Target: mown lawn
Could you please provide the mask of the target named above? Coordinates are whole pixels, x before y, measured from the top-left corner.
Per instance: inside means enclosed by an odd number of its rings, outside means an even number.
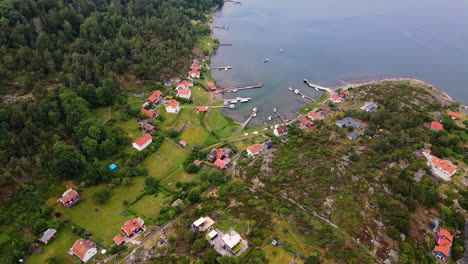
[[[248,228],[248,222],[242,221],[236,219],[222,218],[215,226],[224,232],[227,232],[232,228],[237,232],[240,234],[247,232]]]
[[[209,103],[209,99],[208,92],[202,88],[196,85],[195,85],[191,88],[192,94],[192,99],[198,107],[198,105],[206,105]]]
[[[184,158],[187,154],[187,152],[180,148],[176,146],[172,143],[165,140],[162,144],[158,149],[158,150],[149,156],[143,161],[141,165],[146,169],[149,175],[159,179],[163,178],[167,174],[175,169],[183,163]]]
[[[137,203],[130,207],[132,209],[138,212],[142,217],[142,218],[146,218],[146,219],[155,217],[159,215],[160,208],[163,206],[163,201],[166,199],[172,200],[173,199],[160,192],[158,194],[154,195],[146,195],[140,200]]]
[[[222,138],[226,138],[230,137],[233,133],[233,131],[237,131],[239,127],[239,125],[235,123],[231,120],[226,117],[222,114],[222,109],[224,108],[213,108],[208,111],[208,116],[206,117],[207,123],[208,126],[214,131]]]
[[[280,247],[268,246],[264,247],[263,248],[263,252],[264,250],[265,254],[268,259],[270,264],[279,264],[290,263],[292,259],[292,256],[284,249]],[[295,263],[301,264],[305,262],[301,259],[294,259]]]
[[[73,264],[75,259],[68,255],[67,252],[73,245],[76,240],[80,238],[79,236],[73,233],[67,228],[63,228],[58,231],[57,236],[47,245],[41,246],[44,248],[44,252],[39,254],[34,254],[27,258],[26,263],[31,264],[45,264],[47,259],[53,257],[58,259],[59,263],[68,264]]]
[[[198,174],[190,174],[185,172],[183,167],[180,167],[175,170],[166,176],[161,182],[161,184],[175,190],[176,189],[175,183],[179,181],[182,182],[189,182],[193,179],[198,179]]]
[[[114,236],[120,233],[120,229],[124,222],[135,217],[131,215],[124,216],[120,213],[124,210],[123,202],[124,200],[131,201],[144,189],[144,177],[137,177],[132,179],[132,183],[127,186],[120,186],[114,189],[114,193],[108,202],[102,205],[95,202],[92,197],[95,191],[105,188],[108,188],[107,185],[101,185],[83,189],[80,193],[82,200],[72,208],[67,208],[57,204],[56,207],[59,211],[63,213],[64,217],[69,218],[76,224],[93,233],[94,237],[97,241],[103,240],[105,245],[111,245]],[[150,215],[146,215],[147,217],[151,217]]]
[[[101,107],[93,109],[92,108],[91,115],[94,119],[95,119],[101,124],[110,118],[111,111],[111,107],[109,106],[105,107]]]

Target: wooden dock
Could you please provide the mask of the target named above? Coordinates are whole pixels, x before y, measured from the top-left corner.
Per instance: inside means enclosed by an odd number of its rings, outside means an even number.
[[[286,124],[287,123],[284,118],[280,115],[279,111],[274,112],[276,113],[281,120],[282,120],[283,124]]]
[[[297,89],[292,88],[293,87],[289,87],[288,90],[298,95],[303,97],[304,98],[308,99],[312,101],[317,101],[311,97],[304,94]],[[297,94],[295,91],[297,90]]]
[[[235,87],[224,89],[219,91],[219,93],[225,93],[236,92],[240,90],[255,89],[263,87],[264,83],[262,82],[257,85],[245,86],[241,86]]]
[[[331,93],[332,92],[330,88],[320,86],[316,84],[314,84],[310,82],[306,79],[304,79],[304,83],[306,83],[309,87],[313,88],[318,91],[321,90],[326,91]]]
[[[239,130],[240,133],[248,124],[256,115],[259,110],[259,108],[254,108],[251,115],[248,118],[241,126]]]
[[[224,2],[229,3],[242,4],[242,2],[238,0],[224,0]]]
[[[219,44],[219,46],[233,46],[233,44],[227,43],[222,43],[224,44]]]

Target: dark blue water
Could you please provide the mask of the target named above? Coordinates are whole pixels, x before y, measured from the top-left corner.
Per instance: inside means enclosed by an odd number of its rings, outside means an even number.
[[[214,24],[229,26],[229,30],[214,29],[214,33],[221,43],[232,43],[233,47],[221,47],[212,59],[212,65],[217,66],[231,65],[234,69],[227,71],[213,71],[213,77],[224,87],[262,82],[266,83],[263,88],[238,92],[225,97],[252,97],[253,101],[246,104],[238,104],[237,110],[225,110],[225,114],[238,121],[243,121],[250,113],[253,107],[260,107],[259,116],[250,125],[263,125],[263,119],[272,114],[273,107],[277,106],[282,115],[288,118],[296,117],[292,111],[297,111],[310,101],[288,92],[287,87],[292,86],[313,97],[319,97],[319,93],[305,86],[302,81],[305,78],[325,86],[340,86],[340,80],[350,81],[399,76],[418,78],[432,84],[451,95],[457,101],[468,103],[468,2],[461,0],[444,1],[438,0],[402,0],[386,1],[364,0],[291,0],[287,1],[269,0],[244,0],[242,5],[227,3],[214,17]],[[271,62],[263,63],[264,58],[269,58]]]

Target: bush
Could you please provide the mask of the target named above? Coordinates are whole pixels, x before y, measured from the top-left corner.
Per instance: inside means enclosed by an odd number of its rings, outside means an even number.
[[[94,192],[93,197],[94,201],[100,204],[104,204],[105,203],[111,198],[112,192],[110,189],[104,188],[106,189],[97,190],[99,191]]]

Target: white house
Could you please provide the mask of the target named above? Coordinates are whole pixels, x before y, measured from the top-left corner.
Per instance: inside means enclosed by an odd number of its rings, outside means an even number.
[[[342,97],[338,95],[334,94],[330,96],[330,99],[333,103],[338,104],[342,103],[344,101],[343,97]]]
[[[366,101],[364,105],[359,109],[369,112],[374,112],[378,109],[378,105],[372,102],[370,102]]]
[[[443,179],[447,181],[450,181],[451,177],[457,172],[457,167],[450,162],[451,161],[441,159],[435,156],[431,155],[431,151],[428,149],[426,149],[422,151],[423,155],[428,159],[427,165],[431,167],[432,173],[438,177]]]
[[[78,239],[74,244],[70,251],[84,262],[86,262],[90,259],[95,255],[97,254],[97,251],[96,244],[90,241],[83,239]]]
[[[241,236],[236,232],[232,230],[229,231],[229,232],[225,234],[222,238],[223,243],[224,241],[224,246],[227,250],[231,251],[231,253],[235,254],[238,252],[233,250],[242,240]]]
[[[200,78],[200,71],[194,70],[193,70],[189,72],[189,77],[194,78]]]
[[[132,146],[139,151],[141,151],[147,147],[148,145],[152,143],[152,138],[150,134],[146,134],[137,139],[133,142]]]
[[[167,112],[170,113],[177,113],[181,110],[180,109],[179,103],[175,100],[171,100],[165,107]]]
[[[247,155],[249,156],[253,156],[258,154],[263,151],[263,146],[260,144],[257,144],[253,145],[247,148]]]
[[[190,99],[191,95],[191,90],[189,89],[179,89],[177,95],[179,97],[187,99]]]

